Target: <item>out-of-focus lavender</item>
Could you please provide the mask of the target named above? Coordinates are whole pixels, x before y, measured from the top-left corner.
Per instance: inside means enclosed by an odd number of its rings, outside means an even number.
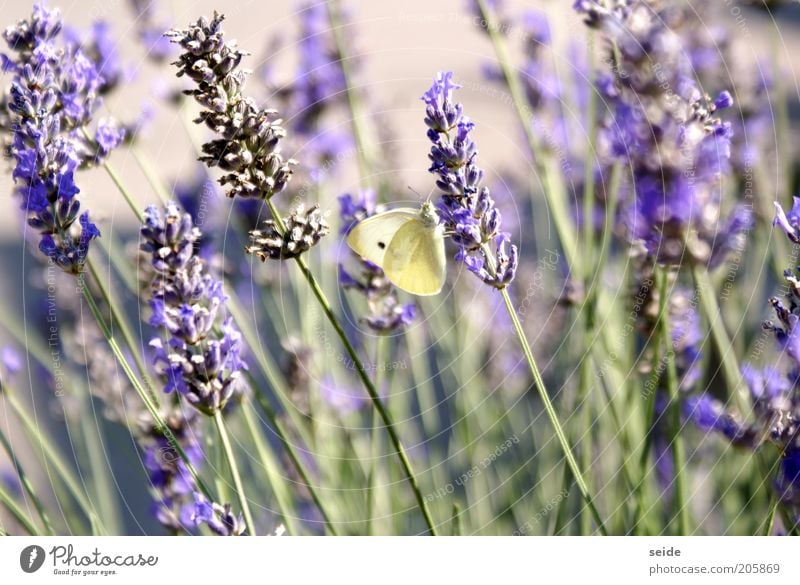
[[[194,496],[195,500],[195,504],[191,518],[197,525],[204,524],[214,533],[219,536],[239,536],[244,534],[246,530],[245,522],[241,514],[237,516],[232,511],[230,504],[221,504],[210,501],[199,492],[195,492]]]
[[[800,434],[800,395],[797,384],[800,368],[800,269],[785,271],[785,300],[774,296],[770,300],[777,320],[764,322],[764,328],[774,334],[780,354],[788,358],[788,368],[782,369],[779,364],[759,368],[745,363],[742,368],[742,375],[749,389],[754,420],[748,423],[743,413],[732,410],[711,395],[705,394],[691,398],[685,404],[685,415],[703,430],[720,433],[736,445],[756,450],[766,443],[775,444],[780,455],[778,472],[774,480],[774,487],[781,502],[788,511],[790,522],[800,522]],[[775,224],[785,230],[791,241],[797,241],[796,227],[800,216],[800,199],[795,198],[795,204],[788,214],[778,205]],[[786,530],[795,528],[787,525]]]
[[[139,40],[145,48],[148,59],[158,63],[163,62],[175,55],[175,49],[164,33],[170,29],[170,19],[163,14],[166,3],[159,0],[129,0],[130,7],[135,19],[134,24]]]
[[[718,118],[717,112],[732,105],[731,95],[725,90],[713,99],[702,91],[693,74],[691,55],[683,46],[679,35],[682,13],[673,7],[662,7],[648,0],[625,0],[608,9],[603,3],[592,0],[579,0],[574,7],[584,15],[588,26],[597,30],[614,49],[608,62],[615,64],[603,95],[610,104],[610,112],[598,137],[599,147],[610,160],[619,160],[631,173],[624,184],[629,238],[644,242],[648,252],[662,264],[700,264],[711,267],[721,263],[729,251],[736,248],[741,234],[749,225],[749,215],[745,207],[739,207],[728,217],[722,196],[723,177],[730,173],[731,125]]]

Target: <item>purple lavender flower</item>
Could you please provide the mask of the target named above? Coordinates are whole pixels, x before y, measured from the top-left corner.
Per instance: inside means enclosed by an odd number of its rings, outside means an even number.
[[[87,139],[83,135],[100,103],[99,96],[104,80],[94,63],[77,44],[59,36],[62,29],[60,14],[37,3],[30,19],[21,21],[5,31],[4,37],[13,53],[3,56],[3,68],[13,73],[12,83],[6,99],[13,139],[10,149],[15,162],[14,177],[22,208],[26,212],[28,224],[41,233],[40,250],[66,272],[78,273],[82,270],[91,240],[100,235],[98,228],[90,221],[87,212],[80,213],[80,205],[75,197],[79,191],[74,179],[75,171],[98,163],[122,141],[112,122],[104,121],[97,126],[96,139]]]
[[[793,243],[800,243],[800,197],[793,197],[793,205],[789,213],[786,213],[778,202],[774,202],[776,210],[776,214],[773,225],[781,228]]]
[[[0,353],[0,362],[8,375],[13,375],[19,372],[22,368],[22,358],[17,350],[10,346],[5,346]]]
[[[505,288],[513,280],[518,262],[517,247],[511,243],[509,234],[501,231],[502,218],[487,188],[480,185],[484,172],[476,165],[477,149],[469,134],[475,126],[463,113],[462,104],[452,101],[452,92],[460,87],[452,81],[452,71],[437,75],[431,88],[421,98],[426,104],[425,122],[429,129],[427,135],[433,145],[429,157],[432,163],[429,171],[437,176],[436,185],[441,191],[439,209],[442,222],[459,250],[455,258],[487,284],[499,289]]]
[[[109,23],[102,21],[97,21],[92,24],[88,41],[82,43],[78,40],[75,44],[80,46],[93,63],[101,79],[98,91],[101,95],[109,93],[119,86],[126,76],[125,67],[122,62],[118,45],[119,39],[114,36]]]
[[[209,502],[200,492],[195,492],[195,505],[192,518],[198,526],[204,524],[217,535],[222,536],[239,536],[245,533],[246,527],[242,515],[237,516],[233,514],[230,503],[222,505],[215,502]]]
[[[230,318],[222,320],[223,306],[227,298],[222,289],[222,282],[214,279],[206,270],[204,261],[195,254],[195,244],[201,236],[190,215],[182,212],[175,203],[169,203],[162,212],[153,205],[145,210],[145,222],[141,229],[141,250],[150,255],[155,275],[151,284],[151,325],[158,327],[166,333],[166,340],[156,336],[150,343],[154,351],[154,363],[165,384],[165,392],[177,391],[201,412],[210,415],[223,408],[239,389],[240,372],[245,365],[241,358],[241,335]]]
[[[415,304],[401,304],[398,299],[396,289],[386,277],[382,269],[376,265],[351,252],[350,257],[358,269],[349,271],[340,263],[339,268],[339,280],[342,288],[359,292],[367,300],[368,312],[362,319],[372,331],[381,334],[386,334],[398,331],[413,322],[416,314]],[[375,196],[373,190],[361,191],[358,197],[346,193],[339,197],[340,211],[342,222],[341,234],[347,234],[356,223],[376,213]]]
[[[147,51],[147,58],[157,63],[165,61],[174,55],[174,46],[164,34],[170,27],[166,23],[166,18],[159,14],[159,8],[167,4],[156,0],[129,0],[130,7],[134,17],[134,21],[139,40]]]
[[[137,435],[137,443],[143,451],[143,462],[148,473],[154,498],[154,513],[158,521],[166,528],[176,534],[183,531],[190,532],[194,525],[190,515],[193,509],[193,495],[197,488],[189,470],[178,452],[169,440],[156,428],[149,426],[142,429]],[[197,432],[197,421],[190,410],[188,417],[176,408],[173,413],[166,418],[173,439],[179,442],[192,465],[197,468],[203,460],[204,456],[199,443],[200,436]]]
[[[746,363],[742,368],[742,376],[750,392],[755,421],[747,425],[740,421],[741,413],[727,412],[719,402],[705,395],[694,398],[694,412],[688,414],[703,430],[720,432],[734,443],[756,449],[766,442],[776,445],[781,455],[779,471],[773,484],[782,502],[796,516],[800,511],[800,476],[798,472],[798,455],[800,448],[800,398],[798,382],[800,378],[800,326],[800,282],[797,271],[786,271],[786,301],[774,297],[769,300],[776,314],[776,321],[766,321],[763,327],[774,334],[779,348],[789,359],[789,368],[784,372],[772,366],[758,369]],[[786,234],[791,238],[795,235],[791,224]]]
[[[341,58],[334,44],[327,12],[328,8],[322,3],[307,2],[300,5],[299,64],[291,90],[294,130],[300,134],[313,134],[317,130],[319,117],[334,103],[344,100],[346,87],[345,79],[340,64]]]
[[[610,8],[595,0],[579,0],[574,7],[585,15],[588,26],[598,30],[618,48],[612,80],[614,95],[609,104],[611,114],[602,127],[598,137],[599,146],[610,160],[618,160],[632,171],[627,186],[627,226],[630,237],[643,242],[649,253],[661,263],[675,265],[696,263],[712,267],[721,263],[729,251],[737,247],[742,234],[749,226],[749,212],[739,207],[726,219],[722,203],[722,177],[730,172],[731,126],[716,117],[716,113],[732,104],[731,95],[723,90],[715,100],[702,92],[693,75],[690,56],[683,48],[679,38],[670,25],[676,13],[649,0],[624,0]]]

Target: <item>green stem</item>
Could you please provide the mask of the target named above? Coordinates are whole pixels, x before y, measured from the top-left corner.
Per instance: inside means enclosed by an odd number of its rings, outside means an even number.
[[[280,374],[279,369],[272,357],[264,348],[252,326],[255,321],[255,315],[247,315],[235,294],[231,294],[226,304],[226,308],[239,328],[261,372],[290,419],[302,440],[308,445],[312,445],[312,439],[308,431],[308,426],[290,400],[290,393]],[[263,393],[256,384],[252,387],[259,393]]]
[[[326,509],[323,505],[316,490],[310,480],[310,476],[291,442],[287,439],[288,435],[274,410],[262,393],[254,393],[255,398],[266,417],[268,422],[275,431],[302,481],[318,509],[329,532],[333,535],[337,535],[337,532]]]
[[[91,256],[87,261],[88,268],[96,286],[103,300],[109,309],[111,318],[109,325],[113,336],[113,328],[115,324],[119,326],[123,341],[128,348],[133,357],[136,367],[146,386],[153,404],[159,404],[159,400],[152,388],[147,376],[148,371],[142,359],[141,347],[138,348],[126,317],[120,312],[118,307],[119,303],[114,302],[114,297],[109,288],[101,277]]]
[[[45,508],[37,494],[36,494],[30,481],[22,466],[13,450],[9,441],[4,432],[0,428],[0,441],[9,459],[13,464],[20,482],[25,492],[31,499],[48,535],[55,535],[53,527]]]
[[[14,500],[6,491],[4,487],[0,484],[0,504],[3,504],[7,508],[9,512],[31,536],[38,536],[39,533],[36,527]]]
[[[773,495],[771,499],[768,515],[763,524],[762,536],[768,536],[772,535],[774,528],[774,524],[777,510],[779,505],[778,498]]]
[[[98,504],[98,508],[108,531],[108,535],[117,535],[121,533],[119,513],[119,508],[114,500],[114,496],[117,490],[111,475],[111,467],[105,450],[102,424],[97,417],[91,395],[88,389],[83,396],[82,412],[78,416],[78,422],[83,443],[81,451],[85,452],[88,457],[88,467],[90,471],[93,491],[93,498]]]
[[[487,30],[495,51],[505,82],[508,87],[514,107],[526,137],[532,160],[536,173],[540,176],[545,187],[544,193],[557,235],[568,258],[570,267],[579,274],[577,244],[566,208],[564,207],[563,186],[558,183],[558,173],[553,171],[544,161],[537,138],[533,129],[533,110],[527,105],[527,100],[516,71],[512,68],[504,39],[485,0],[477,0],[481,16],[488,24]]]
[[[604,524],[590,494],[582,473],[576,461],[558,416],[551,402],[531,349],[507,290],[502,288],[501,294],[514,327],[517,336],[524,353],[540,398],[544,406],[547,415],[552,425],[571,472],[585,502],[595,522],[600,533],[604,535],[608,534]]]
[[[728,393],[733,399],[743,418],[747,418],[751,411],[746,385],[742,383],[741,372],[734,348],[726,330],[716,295],[707,270],[698,266],[692,266],[692,274],[702,306],[709,322],[713,339],[722,362],[723,375],[728,389]]]
[[[668,287],[668,279],[666,269],[657,268],[657,277],[659,281],[659,322],[667,363],[667,386],[669,399],[668,420],[671,431],[671,438],[674,468],[674,488],[673,492],[674,506],[677,510],[676,516],[678,521],[678,536],[690,536],[690,526],[688,505],[686,501],[685,488],[683,472],[686,465],[684,447],[681,432],[681,413],[677,371],[669,318]]]
[[[244,490],[238,467],[224,422],[221,410],[216,410],[214,416],[214,420],[223,448],[228,463],[247,528],[248,532],[250,536],[257,536],[247,497]]]
[[[363,363],[345,332],[326,297],[302,256],[297,256],[295,260],[300,270],[306,279],[321,308],[340,339],[360,378],[375,408],[382,420],[405,475],[410,485],[429,531],[432,536],[437,535],[436,528],[426,502],[420,490],[416,476],[397,432],[395,423],[381,400],[377,390],[368,375]],[[267,203],[278,230],[283,234],[286,230],[285,223],[272,202],[268,198]]]
[[[183,461],[198,488],[210,501],[214,499],[182,447],[161,416],[156,405],[151,401],[149,396],[136,377],[117,342],[106,323],[102,314],[91,294],[86,286],[81,286],[81,291],[111,350],[129,381],[147,408],[158,430],[167,440],[170,446],[174,448]]]
[[[345,92],[350,112],[352,131],[355,141],[357,150],[359,171],[362,181],[368,181],[372,158],[367,150],[372,141],[366,139],[367,133],[362,120],[362,110],[359,95],[353,88],[349,59],[346,54],[345,45],[342,35],[340,18],[341,8],[338,0],[331,0],[325,3],[334,41],[339,58],[339,63],[345,88]]]
[[[156,194],[161,205],[164,205],[173,198],[167,187],[158,175],[151,162],[150,157],[134,144],[129,148],[149,184]]]
[[[300,535],[300,528],[296,523],[296,517],[293,506],[291,494],[287,488],[280,480],[282,476],[280,467],[269,447],[260,429],[258,420],[254,415],[252,404],[244,403],[241,408],[248,431],[254,441],[255,447],[268,480],[273,490],[278,507],[289,534],[294,535]]]
[[[453,504],[451,516],[451,536],[462,536],[462,530],[460,520],[461,508],[458,502]]]
[[[58,451],[50,440],[30,417],[14,395],[8,391],[4,393],[9,404],[26,430],[31,441],[36,443],[47,461],[51,464],[61,478],[67,489],[93,524],[102,527],[102,523],[98,517],[94,505],[90,502],[85,493],[81,488],[78,480],[64,463],[66,457]]]

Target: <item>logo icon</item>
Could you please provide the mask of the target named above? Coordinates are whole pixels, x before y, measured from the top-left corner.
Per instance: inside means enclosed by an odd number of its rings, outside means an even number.
[[[30,545],[23,549],[20,555],[20,566],[23,571],[27,573],[33,573],[40,569],[45,560],[45,551],[41,546],[35,545]]]

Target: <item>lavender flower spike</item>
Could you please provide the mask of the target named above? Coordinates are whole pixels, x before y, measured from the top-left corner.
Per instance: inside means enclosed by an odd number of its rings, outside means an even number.
[[[166,392],[177,391],[199,410],[210,416],[221,410],[238,390],[240,373],[245,366],[241,358],[241,335],[230,318],[222,320],[223,306],[227,298],[222,289],[222,282],[215,279],[207,272],[204,261],[195,254],[195,244],[201,236],[190,215],[182,212],[176,203],[167,203],[163,213],[153,205],[145,210],[145,222],[141,229],[141,249],[150,255],[155,275],[151,283],[151,324],[165,331],[167,339],[155,338],[149,343],[155,352],[155,366],[164,378]]]
[[[221,26],[224,16],[216,13],[211,20],[201,18],[185,30],[173,30],[166,34],[184,50],[175,63],[178,67],[178,76],[187,76],[196,83],[196,88],[184,92],[192,96],[204,109],[195,122],[204,124],[220,137],[204,144],[201,160],[210,167],[217,166],[227,173],[220,178],[220,184],[227,186],[227,195],[233,197],[266,199],[284,190],[291,176],[291,166],[296,161],[284,159],[280,151],[280,143],[285,134],[280,119],[272,119],[276,111],[260,108],[254,100],[243,95],[242,91],[246,78],[245,72],[238,67],[246,53],[238,49],[235,41],[226,41]]]
[[[427,135],[433,144],[429,156],[432,163],[429,171],[439,176],[435,184],[441,191],[441,198],[438,206],[445,228],[459,249],[456,258],[488,285],[502,290],[514,279],[518,261],[517,247],[510,243],[510,235],[501,231],[502,218],[487,188],[480,185],[484,172],[476,165],[477,149],[469,134],[475,126],[463,113],[462,104],[453,101],[452,91],[461,87],[452,81],[452,71],[437,75],[431,88],[421,98],[426,104],[425,122],[429,129]]]
[[[111,122],[104,123],[104,140],[102,149],[92,140],[84,139],[79,130],[89,124],[100,102],[98,96],[103,80],[91,60],[76,45],[60,43],[61,20],[59,12],[36,4],[31,17],[6,30],[3,36],[14,55],[3,55],[3,70],[13,72],[12,84],[4,99],[8,118],[1,121],[12,130],[13,139],[10,150],[15,162],[13,176],[28,224],[41,234],[39,248],[51,261],[67,272],[76,274],[82,271],[91,241],[101,235],[98,229],[90,220],[87,212],[82,213],[76,196],[79,192],[73,176],[77,170],[94,164],[119,144]]]

